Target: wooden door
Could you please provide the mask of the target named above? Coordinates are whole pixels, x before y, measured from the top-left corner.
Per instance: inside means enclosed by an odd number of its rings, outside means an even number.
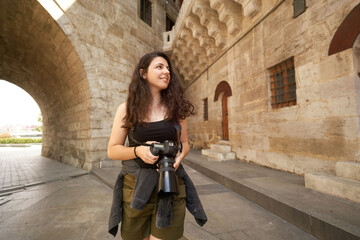
[[[223,139],[225,140],[229,140],[228,123],[228,110],[227,101],[227,97],[224,93],[222,100],[222,116],[223,134]]]

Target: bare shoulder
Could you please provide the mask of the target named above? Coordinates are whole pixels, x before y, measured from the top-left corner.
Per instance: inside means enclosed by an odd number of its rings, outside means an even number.
[[[126,102],[124,102],[120,104],[118,108],[119,109],[126,111]]]
[[[118,107],[116,111],[114,122],[114,124],[118,123],[123,121],[123,120],[126,115],[126,102],[122,103],[118,106]]]
[[[118,107],[117,112],[117,113],[121,115],[125,115],[126,111],[126,102],[121,103]]]

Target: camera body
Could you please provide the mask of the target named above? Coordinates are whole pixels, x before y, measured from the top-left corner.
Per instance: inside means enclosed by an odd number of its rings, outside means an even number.
[[[178,147],[177,146],[174,142],[166,140],[162,143],[152,143],[150,147],[150,149],[151,153],[155,156],[160,156],[161,159],[161,156],[166,156],[175,158],[176,155],[178,151]]]
[[[169,193],[174,194],[178,194],[179,190],[178,184],[178,180],[173,165],[175,162],[175,158],[178,152],[179,148],[175,143],[171,141],[166,140],[162,143],[152,143],[150,147],[151,153],[156,156],[159,156],[159,160],[156,162],[159,166],[159,174],[158,190],[158,194]]]

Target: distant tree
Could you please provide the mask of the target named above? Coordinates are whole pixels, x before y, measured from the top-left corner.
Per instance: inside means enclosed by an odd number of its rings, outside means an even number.
[[[41,132],[43,131],[43,125],[42,114],[39,114],[38,119],[39,124],[40,122],[40,126],[36,127],[35,130]]]
[[[0,138],[11,138],[12,136],[8,133],[2,133],[0,136]]]

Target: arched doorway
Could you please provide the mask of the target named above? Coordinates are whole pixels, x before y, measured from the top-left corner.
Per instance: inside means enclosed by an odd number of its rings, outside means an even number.
[[[221,81],[217,86],[215,91],[214,102],[216,102],[221,94],[222,96],[222,105],[221,103],[222,109],[222,139],[225,140],[229,140],[229,130],[228,111],[228,97],[232,96],[232,93],[230,85],[225,81]]]
[[[60,161],[82,168],[90,168],[89,161],[91,150],[91,100],[90,89],[86,73],[77,52],[71,42],[55,20],[50,15],[37,1],[29,1],[25,0],[13,1],[7,0],[1,2],[0,27],[0,78],[8,81],[23,89],[33,97],[38,104],[43,115],[43,136],[42,155]]]
[[[354,44],[356,39],[360,33],[360,4],[358,4],[347,16],[341,24],[335,33],[329,47],[329,51],[328,54],[331,55],[342,51],[353,47]]]

